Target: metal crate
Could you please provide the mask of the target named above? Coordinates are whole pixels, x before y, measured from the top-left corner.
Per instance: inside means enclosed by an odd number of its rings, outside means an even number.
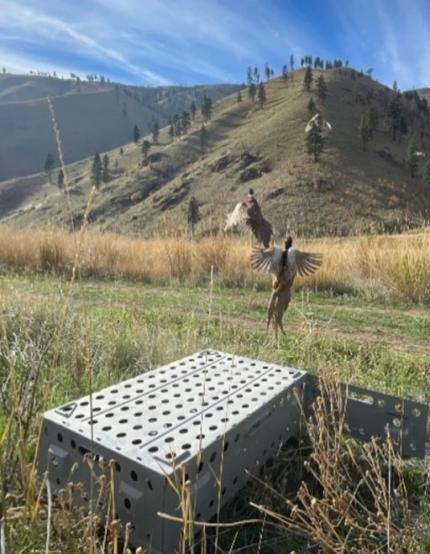
[[[270,458],[274,457],[281,444],[298,435],[303,421],[302,417],[318,393],[318,383],[304,371],[210,350],[206,350],[107,388],[45,413],[39,449],[38,473],[46,472],[54,491],[66,487],[69,482],[82,483],[88,500],[98,498],[96,478],[100,472],[94,464],[84,462],[85,453],[101,462],[113,460],[115,511],[122,522],[133,523],[132,545],[145,547],[150,553],[175,553],[179,544],[180,525],[157,516],[160,511],[180,517],[179,500],[175,485],[181,487],[181,475],[190,485],[194,519],[206,521],[214,516],[221,505],[233,497],[246,482],[248,470],[253,473]],[[421,454],[421,435],[425,436],[426,406],[410,401],[403,401],[403,412],[394,411],[397,398],[352,387],[344,393],[348,396],[347,415],[351,434],[365,438],[371,433],[384,435],[388,424],[404,448],[413,443],[412,454]],[[360,399],[360,394],[368,399],[371,394],[379,394],[372,406]],[[372,414],[360,425],[360,413]],[[412,410],[419,410],[419,415],[412,416]],[[397,420],[401,422],[400,435]]]

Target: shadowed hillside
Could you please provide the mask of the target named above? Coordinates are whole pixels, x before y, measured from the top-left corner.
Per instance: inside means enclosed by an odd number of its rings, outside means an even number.
[[[79,81],[75,79],[65,80],[49,77],[0,74],[0,181],[41,171],[48,152],[56,154],[51,122],[46,97],[52,97],[59,125],[63,136],[65,162],[70,163],[92,154],[97,150],[108,150],[131,140],[133,127],[136,123],[145,132],[149,132],[156,120],[160,126],[166,125],[170,117],[189,108],[192,101],[200,104],[205,92],[215,100],[237,89],[236,85],[215,85],[187,87],[136,87],[108,83]]]
[[[202,218],[196,229],[199,234],[219,229],[227,213],[252,185],[279,234],[287,229],[296,233],[319,234],[400,229],[404,225],[418,224],[428,214],[430,207],[430,187],[422,180],[425,158],[418,159],[414,178],[410,174],[406,159],[407,146],[412,136],[416,137],[417,147],[430,155],[430,119],[428,113],[418,108],[413,96],[398,96],[388,88],[351,69],[334,69],[322,72],[328,88],[325,102],[318,98],[315,82],[320,72],[315,70],[311,92],[304,91],[304,70],[295,71],[287,80],[275,79],[265,85],[267,100],[263,107],[250,101],[246,90],[242,91],[243,102],[237,103],[236,93],[214,104],[213,116],[206,126],[207,143],[202,154],[201,139],[202,118],[200,112],[186,134],[172,140],[166,128],[161,131],[158,145],[151,145],[147,166],[142,163],[141,145],[128,144],[121,155],[119,148],[109,152],[110,174],[108,182],[102,184],[91,206],[90,219],[97,228],[121,231],[156,232],[186,228],[186,208],[192,195],[198,200]],[[70,213],[65,195],[40,174],[24,179],[5,182],[0,185],[0,209],[5,220],[23,225],[44,223],[69,227],[72,219],[75,226],[80,226],[91,186],[90,174],[91,160],[86,159],[67,167],[70,184]],[[325,149],[318,164],[305,150],[305,123],[315,111],[307,109],[311,97],[334,128],[325,140]],[[371,108],[377,115],[377,122],[364,152],[359,130],[361,117]],[[393,141],[391,107],[394,99],[401,105],[401,127]],[[58,120],[61,128],[61,107]]]

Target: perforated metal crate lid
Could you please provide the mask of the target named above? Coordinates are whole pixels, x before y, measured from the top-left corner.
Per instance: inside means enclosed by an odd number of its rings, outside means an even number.
[[[78,435],[138,462],[160,473],[167,474],[172,468],[172,458],[177,464],[197,456],[199,452],[267,403],[285,389],[302,380],[306,373],[297,369],[266,363],[213,350],[206,350],[99,391],[46,413],[45,418],[62,425]]]

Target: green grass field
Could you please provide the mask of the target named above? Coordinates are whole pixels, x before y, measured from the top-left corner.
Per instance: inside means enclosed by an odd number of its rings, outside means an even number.
[[[265,317],[269,291],[212,286],[191,288],[184,285],[157,287],[133,282],[84,280],[73,284],[45,275],[4,273],[0,277],[0,381],[3,385],[0,407],[0,474],[2,490],[0,507],[6,515],[6,538],[15,553],[44,552],[46,520],[34,511],[36,491],[31,482],[31,464],[36,447],[41,416],[44,410],[89,392],[90,368],[95,389],[111,384],[198,350],[209,347],[298,367],[321,374],[339,374],[343,380],[381,390],[430,401],[429,375],[430,371],[430,311],[420,304],[374,302],[351,296],[337,296],[300,291],[295,294],[286,317],[287,336],[276,342],[272,333],[265,330]],[[55,522],[50,552],[78,552],[86,524],[63,516]],[[280,552],[279,548],[294,546],[286,536],[269,534],[261,552]],[[422,482],[425,472],[424,463],[411,464]],[[416,502],[425,518],[425,500],[420,489]],[[221,518],[240,518],[233,508],[222,513]],[[249,530],[238,535],[241,546],[251,539]]]

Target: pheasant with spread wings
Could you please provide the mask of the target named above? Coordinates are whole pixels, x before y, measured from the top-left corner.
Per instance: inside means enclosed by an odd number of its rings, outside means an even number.
[[[279,329],[285,334],[282,321],[284,314],[287,309],[291,299],[291,289],[296,275],[305,276],[312,274],[321,266],[322,260],[322,256],[319,254],[303,252],[292,247],[292,238],[288,237],[285,243],[284,249],[277,246],[267,249],[253,248],[250,259],[252,268],[258,271],[269,273],[272,275],[272,292],[268,308],[268,313],[267,328],[273,321],[276,337]]]

